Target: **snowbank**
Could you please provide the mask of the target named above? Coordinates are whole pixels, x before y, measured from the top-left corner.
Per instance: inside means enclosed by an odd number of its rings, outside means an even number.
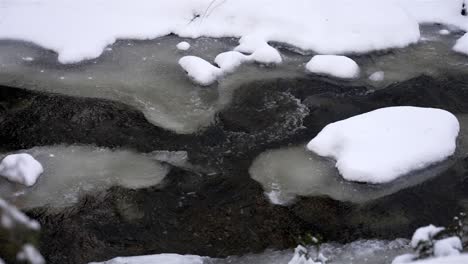
[[[14,154],[6,156],[0,163],[0,175],[6,178],[11,181],[16,182],[23,184],[27,186],[31,186],[35,184],[38,178],[43,172],[43,168],[41,164],[30,155],[22,153],[24,154]]]
[[[311,72],[319,74],[324,74],[334,76],[340,78],[354,78],[358,77],[359,73],[359,66],[353,60],[349,58],[344,56],[330,55],[315,55],[306,65],[306,69]]]
[[[165,254],[159,254],[155,255],[138,256],[130,257],[117,257],[113,259],[103,262],[93,262],[88,264],[146,264],[151,263],[158,264],[156,263],[167,264],[202,264],[204,258],[199,256],[191,255],[166,254]]]
[[[336,166],[344,179],[352,181],[374,183],[386,183],[412,171],[422,169],[434,163],[442,161],[454,153],[456,146],[456,140],[459,130],[459,124],[457,118],[449,112],[439,109],[402,106],[383,108],[353,117],[327,125],[317,136],[308,143],[307,148],[321,156],[331,157],[336,160]]]
[[[462,243],[459,237],[451,237],[440,240],[438,240],[434,245],[434,255],[437,257],[443,257],[455,255],[459,255],[462,250],[463,250]]]
[[[323,54],[337,54],[355,52],[365,52],[373,50],[401,47],[417,42],[420,36],[418,20],[423,20],[427,17],[412,17],[404,8],[409,8],[419,16],[418,5],[406,5],[404,1],[388,0],[317,0],[313,1],[299,0],[281,1],[259,0],[216,1],[208,0],[138,0],[134,1],[120,0],[34,0],[6,0],[0,6],[0,13],[5,14],[0,25],[0,38],[29,41],[58,53],[58,60],[62,63],[71,63],[98,57],[106,47],[119,39],[152,39],[172,33],[184,37],[196,38],[201,36],[214,37],[239,37],[246,40],[243,46],[251,49],[250,53],[264,47],[266,43],[272,41],[285,43],[304,50],[311,50]],[[417,1],[419,5],[427,6],[423,1]],[[428,18],[437,19],[436,14]]]

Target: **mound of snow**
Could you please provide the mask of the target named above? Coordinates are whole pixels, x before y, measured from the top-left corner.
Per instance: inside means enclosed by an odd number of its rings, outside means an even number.
[[[385,183],[393,180],[412,171],[422,169],[434,163],[442,161],[454,153],[456,146],[456,140],[459,130],[459,122],[453,114],[441,109],[400,106],[383,108],[359,115],[327,125],[317,136],[308,143],[307,148],[321,156],[331,157],[336,160],[336,166],[341,174],[346,180],[371,183]]]
[[[147,264],[152,263],[157,264],[161,263],[162,264],[202,264],[204,257],[192,255],[165,254],[157,254],[155,255],[151,255],[128,257],[117,257],[113,259],[107,261],[101,262],[92,262],[88,264]]]
[[[9,155],[4,158],[0,164],[0,176],[6,177],[8,180],[26,185],[27,186],[31,186],[35,184],[38,178],[43,172],[43,168],[41,164],[30,155],[22,153],[23,154],[15,154]]]
[[[446,228],[441,227],[437,227],[433,225],[429,225],[427,226],[421,227],[417,229],[414,233],[412,237],[411,244],[412,247],[415,248],[422,242],[431,241],[435,235],[436,236],[439,233],[445,229]]]
[[[353,60],[349,58],[344,56],[330,55],[315,55],[306,65],[306,69],[311,72],[319,74],[324,74],[334,76],[340,78],[345,78],[349,79],[358,77],[359,73],[359,66]]]
[[[205,60],[201,58],[194,56],[184,56],[179,61],[179,65],[187,72],[188,76],[194,80],[197,83],[201,85],[206,86],[210,85],[216,81],[218,77],[222,75],[222,70],[219,68],[214,66]]]
[[[439,30],[439,34],[442,35],[449,35],[450,33],[450,31],[446,29],[441,29],[443,30]]]
[[[462,250],[463,250],[462,243],[459,237],[455,237],[444,238],[446,239],[438,240],[434,245],[434,255],[437,257],[442,257],[455,255],[459,255]]]
[[[460,53],[467,54],[468,56],[468,33],[466,33],[459,39],[457,41],[453,48],[453,50]]]
[[[418,17],[409,15],[405,8],[411,9],[411,14],[419,14],[420,6],[429,6],[423,1],[418,1],[418,5],[411,5],[394,0],[318,0],[312,1],[296,0],[282,1],[260,0],[213,1],[209,0],[137,0],[133,1],[123,0],[37,0],[31,1],[20,0],[16,1],[5,1],[0,7],[0,13],[9,15],[3,16],[0,25],[0,38],[29,41],[58,53],[58,58],[61,63],[72,63],[100,56],[104,49],[118,39],[152,39],[173,33],[182,37],[239,37],[257,40],[255,48],[263,47],[268,42],[272,41],[285,43],[304,50],[313,50],[321,54],[336,54],[402,47],[418,41],[420,36]],[[431,15],[430,19],[438,19],[439,10],[426,8]],[[447,6],[459,8],[458,3],[447,4]],[[25,23],[24,17],[35,23]],[[448,10],[442,5],[443,10]]]
[[[235,51],[227,51],[229,52],[224,52],[217,55],[215,59],[215,62],[224,72],[228,72],[226,73],[232,72],[243,63],[247,61],[249,61],[249,56],[247,56],[239,52]]]
[[[186,51],[187,50],[190,48],[190,44],[188,42],[184,41],[181,42],[176,45],[176,46],[178,50]]]

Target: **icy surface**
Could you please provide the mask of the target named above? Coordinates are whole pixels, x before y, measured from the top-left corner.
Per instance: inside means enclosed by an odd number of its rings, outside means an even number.
[[[168,167],[161,164],[150,155],[143,155],[124,150],[113,150],[83,146],[56,146],[52,147],[38,147],[26,151],[37,158],[44,166],[45,172],[38,183],[30,188],[19,188],[7,182],[0,182],[0,196],[9,200],[13,200],[19,208],[30,208],[48,204],[55,207],[65,206],[75,203],[81,195],[91,192],[101,192],[114,185],[118,185],[130,188],[138,188],[156,185],[164,178],[168,171]]]
[[[311,72],[319,74],[324,74],[329,75],[340,78],[345,78],[349,79],[358,77],[359,73],[359,66],[353,60],[349,58],[344,56],[330,55],[315,55],[306,65],[306,69]]]
[[[97,3],[93,0],[76,1],[72,0],[55,0],[17,1],[5,0],[0,7],[0,13],[7,14],[0,25],[0,38],[30,41],[58,53],[60,63],[71,63],[100,56],[105,47],[119,39],[131,38],[136,39],[151,39],[172,33],[184,37],[196,38],[201,36],[218,37],[241,37],[256,40],[247,45],[256,49],[263,47],[269,41],[283,42],[305,50],[313,50],[319,53],[336,53],[359,52],[396,47],[403,47],[418,41],[419,37],[418,21],[409,15],[406,10],[392,0],[324,0],[306,1],[302,0],[282,1],[254,0],[222,1],[202,0],[179,0],[175,1],[155,0],[140,0],[130,3],[124,0],[101,0]],[[23,17],[28,17],[33,23],[24,23]],[[418,14],[420,7],[409,6]],[[82,21],[83,14],[86,14],[86,20]],[[421,1],[417,1],[422,5],[428,5]],[[456,3],[448,5],[454,7]]]
[[[457,118],[450,113],[440,109],[412,107],[390,107],[379,109],[327,125],[317,136],[308,143],[307,148],[321,156],[330,157],[336,160],[336,166],[344,179],[351,181],[374,183],[382,183],[389,182],[412,171],[423,169],[430,165],[444,160],[455,152],[457,136],[459,132],[459,124]]]
[[[191,255],[166,254],[158,254],[156,255],[150,255],[130,257],[117,257],[113,259],[107,261],[101,262],[92,262],[88,264],[203,264],[204,258],[199,256]]]
[[[376,72],[375,72],[369,76],[369,78],[371,81],[378,82],[383,81],[385,76],[383,71],[378,71]]]
[[[183,41],[181,42],[176,45],[177,49],[184,51],[188,50],[190,48],[190,44],[187,42],[185,41]]]
[[[415,248],[420,244],[418,243],[429,241],[433,239],[433,237],[445,229],[446,228],[441,227],[437,227],[433,225],[429,225],[427,226],[418,228],[414,233],[411,241],[411,245],[414,249]]]
[[[298,146],[272,150],[267,151],[259,155],[254,161],[249,170],[251,177],[262,185],[265,193],[272,203],[277,204],[286,204],[292,202],[297,195],[306,196],[328,196],[336,200],[356,202],[354,203],[360,203],[379,198],[418,184],[437,175],[452,164],[449,162],[444,162],[427,170],[418,171],[409,177],[403,177],[387,184],[375,185],[371,186],[344,180],[339,174],[332,161],[318,156],[306,150],[304,146]]]
[[[41,164],[35,159],[31,155],[24,153],[19,153],[6,156],[0,163],[0,176],[2,176],[13,182],[16,182],[27,186],[31,186],[35,184],[38,178],[43,172],[43,168]]]

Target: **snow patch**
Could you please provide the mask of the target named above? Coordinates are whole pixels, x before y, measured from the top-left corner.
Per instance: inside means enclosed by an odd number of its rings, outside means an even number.
[[[188,76],[192,79],[197,83],[203,86],[207,86],[213,84],[222,74],[222,70],[219,68],[214,66],[205,60],[201,58],[194,56],[184,56],[179,61],[179,65],[187,72]]]
[[[44,172],[42,165],[29,154],[22,153],[20,154],[15,154],[9,155],[4,158],[0,164],[0,175],[6,178],[11,181],[23,184],[27,186],[31,186],[35,184],[38,177]]]
[[[176,45],[176,46],[178,50],[185,51],[189,49],[190,48],[190,44],[188,42],[184,41],[181,42]]]
[[[92,262],[88,264],[146,264],[150,263],[173,264],[203,264],[204,257],[193,255],[164,254],[158,254],[154,255],[139,256],[129,257],[117,257],[107,261],[101,262]]]
[[[437,257],[442,257],[455,255],[459,255],[461,250],[463,250],[462,243],[459,237],[451,237],[436,241],[434,244],[434,255]]]
[[[349,58],[344,56],[330,55],[315,55],[306,65],[306,69],[311,72],[319,74],[324,74],[334,76],[340,78],[345,78],[349,79],[358,77],[359,73],[359,66],[353,60]]]
[[[428,241],[433,240],[431,239],[446,228],[441,227],[437,227],[433,225],[429,225],[427,226],[418,228],[414,233],[411,241],[411,245],[414,249],[415,248],[422,242]]]
[[[439,34],[442,35],[449,35],[450,33],[450,31],[446,29],[443,29],[439,31]]]
[[[441,109],[400,106],[379,109],[327,125],[317,136],[308,143],[307,148],[321,156],[330,157],[336,160],[336,167],[345,180],[372,183],[385,183],[393,180],[412,171],[423,169],[432,164],[442,161],[454,153],[456,146],[456,140],[459,130],[459,122],[453,114]]]

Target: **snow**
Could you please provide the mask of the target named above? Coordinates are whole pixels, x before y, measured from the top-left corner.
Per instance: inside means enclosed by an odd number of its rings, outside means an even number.
[[[353,60],[349,58],[344,56],[330,55],[315,55],[306,65],[306,69],[311,72],[319,74],[324,74],[334,76],[340,78],[347,78],[349,79],[358,77],[359,73],[359,66]]]
[[[450,31],[446,29],[443,29],[439,31],[439,34],[442,35],[449,35],[450,33]]]
[[[461,250],[463,250],[462,243],[459,237],[453,236],[455,237],[451,237],[436,241],[434,244],[434,255],[437,257],[442,257],[455,255],[459,255]]]
[[[92,262],[88,264],[146,264],[150,263],[155,264],[202,264],[204,258],[199,256],[191,255],[166,254],[165,254],[158,254],[154,255],[139,256],[129,257],[117,257],[113,259],[107,261],[101,262]]]
[[[464,264],[468,263],[468,254],[460,254],[462,255],[444,257],[438,258],[434,258],[410,262],[410,264]]]
[[[394,258],[391,264],[404,264],[409,263],[414,260],[417,256],[416,254],[408,253],[406,254],[405,254],[398,256]]]
[[[468,33],[466,33],[459,39],[458,39],[453,48],[453,50],[460,53],[467,54],[468,56]]]
[[[30,155],[23,153],[15,154],[9,155],[4,158],[0,164],[0,175],[6,178],[11,181],[16,182],[23,184],[27,186],[31,186],[35,184],[38,178],[44,171],[42,165]]]
[[[446,228],[441,227],[437,227],[433,225],[429,225],[427,226],[418,228],[414,233],[411,241],[411,245],[414,249],[415,248],[419,245],[419,243],[427,241],[431,241],[435,235],[436,235],[445,229]]]
[[[194,56],[184,56],[179,61],[179,65],[187,72],[188,76],[194,80],[197,83],[203,86],[207,86],[212,84],[216,81],[218,77],[222,75],[222,72],[220,68],[214,66],[205,60],[201,58]]]
[[[23,262],[26,262],[30,264],[44,264],[46,263],[44,259],[37,249],[33,246],[29,244],[25,244],[22,249],[17,255],[17,259]]]
[[[444,160],[455,152],[456,140],[459,130],[459,122],[454,115],[444,110],[432,108],[425,108],[406,106],[398,106],[379,109],[327,125],[317,136],[308,143],[307,149],[321,156],[330,157],[336,160],[336,166],[344,179],[351,181],[374,183],[386,183],[410,172],[423,169],[430,165]]]
[[[73,63],[98,57],[108,45],[112,44],[118,39],[152,39],[170,34],[191,38],[205,37],[237,37],[254,40],[245,45],[255,49],[248,53],[254,53],[256,49],[264,49],[267,42],[280,42],[305,50],[312,50],[321,54],[338,54],[404,47],[419,40],[420,34],[418,22],[429,19],[435,20],[444,15],[438,10],[428,17],[420,14],[419,10],[430,7],[427,1],[406,1],[415,3],[408,4],[400,0],[317,0],[313,1],[299,0],[281,1],[259,0],[216,1],[208,0],[179,0],[175,1],[155,0],[139,0],[130,2],[126,0],[34,0],[5,0],[0,7],[0,13],[5,14],[0,25],[0,38],[28,41],[58,53],[58,60],[62,63]],[[455,2],[442,9],[448,12],[455,8]],[[441,0],[436,0],[442,7]],[[453,20],[445,19],[448,23]]]
[[[189,49],[190,48],[190,44],[188,42],[184,41],[181,42],[176,45],[176,46],[178,50],[185,51]]]
[[[369,76],[369,78],[370,80],[375,82],[379,82],[384,80],[385,75],[383,71],[379,71],[375,72]]]
[[[287,263],[290,264],[321,264],[317,262],[316,262],[309,258],[307,258],[307,249],[302,246],[298,245],[300,246],[296,247],[293,258]]]
[[[262,46],[258,48],[251,54],[250,58],[256,62],[264,64],[278,64],[282,62],[282,59],[280,53],[274,48],[268,45],[262,45]]]
[[[243,63],[247,61],[249,61],[249,57],[239,52],[235,51],[226,51],[228,52],[224,52],[217,55],[214,61],[224,72],[228,73],[232,72],[237,68]]]
[[[39,230],[40,226],[38,222],[29,218],[15,207],[9,204],[5,201],[1,199],[0,200],[0,207],[2,214],[0,220],[0,224],[5,228],[9,229],[13,228],[16,224],[20,224],[25,226],[30,229],[35,230]]]

